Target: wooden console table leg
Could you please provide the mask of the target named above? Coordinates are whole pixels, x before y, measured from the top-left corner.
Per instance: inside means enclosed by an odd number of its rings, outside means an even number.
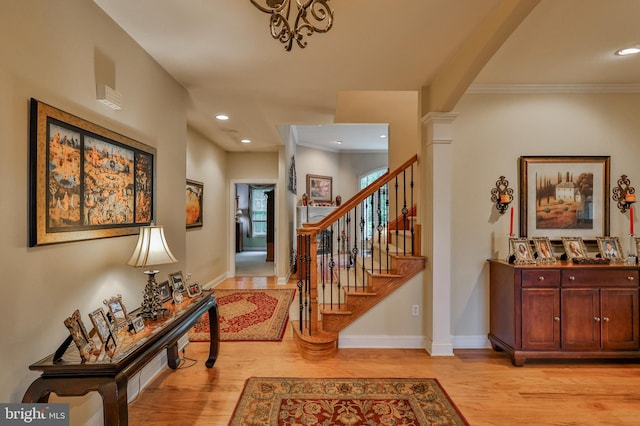
[[[42,378],[38,378],[31,384],[23,396],[22,403],[47,403],[49,399],[50,394],[53,390]]]
[[[97,389],[101,396],[103,401],[104,426],[108,426],[113,425],[126,426],[128,425],[127,378],[124,376],[119,376],[114,380],[108,380],[100,384]]]
[[[180,360],[178,346],[177,342],[167,347],[167,361],[168,365],[171,369],[176,370],[180,364]]]
[[[32,383],[23,396],[22,403],[44,403],[48,402],[50,394],[54,393],[61,397],[76,396],[81,396],[96,390],[101,396],[103,403],[104,426],[128,426],[127,379],[123,374],[115,378],[73,378],[69,377],[61,378],[40,377]]]
[[[217,303],[208,310],[209,319],[210,335],[210,348],[209,355],[208,359],[205,364],[207,368],[212,368],[216,361],[219,353],[219,315]]]

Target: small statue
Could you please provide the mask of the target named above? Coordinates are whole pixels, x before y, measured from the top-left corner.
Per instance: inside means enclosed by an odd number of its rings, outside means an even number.
[[[340,195],[337,195],[335,199],[335,204],[336,206],[340,206],[342,201],[342,199]]]
[[[303,206],[307,206],[308,204],[308,197],[307,193],[304,193],[302,196],[302,202]]]

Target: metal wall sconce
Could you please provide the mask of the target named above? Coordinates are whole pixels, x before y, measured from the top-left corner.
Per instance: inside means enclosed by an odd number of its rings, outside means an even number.
[[[617,202],[617,207],[620,209],[621,213],[625,213],[632,204],[636,202],[636,197],[634,188],[630,186],[630,181],[626,175],[622,175],[617,182],[617,186],[612,189],[613,194],[612,199]]]
[[[513,189],[509,187],[509,183],[504,176],[500,176],[496,183],[496,187],[491,189],[491,201],[496,203],[496,207],[500,214],[504,214],[513,199]]]

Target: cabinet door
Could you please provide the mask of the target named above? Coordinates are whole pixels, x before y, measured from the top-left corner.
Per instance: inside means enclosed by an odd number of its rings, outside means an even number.
[[[562,346],[563,350],[600,350],[601,334],[600,302],[599,289],[563,289],[561,292],[561,316]]]
[[[522,291],[522,350],[555,350],[560,349],[560,290],[557,288],[524,288]]]
[[[640,347],[638,326],[639,328],[638,289],[628,288],[630,289],[601,289],[601,296],[602,328],[602,350],[636,350]]]

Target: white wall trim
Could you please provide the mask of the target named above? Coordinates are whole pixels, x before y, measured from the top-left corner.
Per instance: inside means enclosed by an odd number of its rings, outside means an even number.
[[[465,94],[533,94],[537,93],[542,94],[567,94],[628,93],[640,93],[640,84],[473,84],[466,90]]]
[[[342,336],[339,337],[338,348],[382,348],[425,349],[424,337],[419,335],[407,336],[375,335],[358,335]]]

